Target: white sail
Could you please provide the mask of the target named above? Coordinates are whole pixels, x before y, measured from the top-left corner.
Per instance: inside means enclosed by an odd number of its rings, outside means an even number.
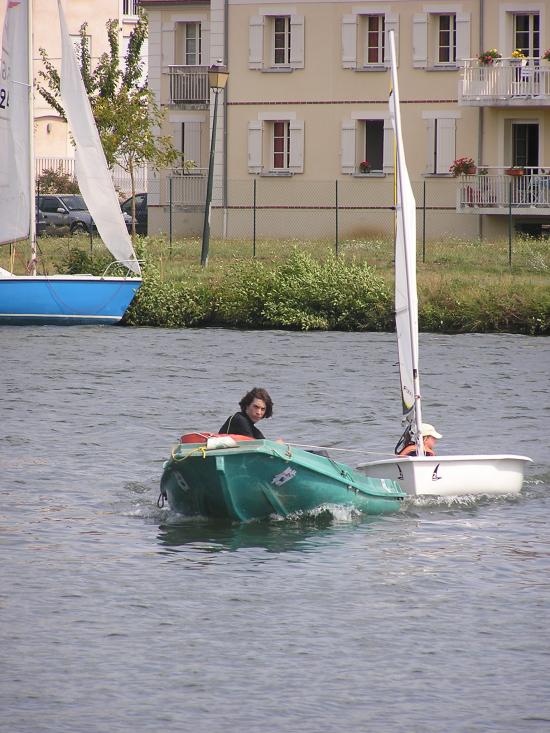
[[[96,225],[103,242],[117,260],[122,261],[136,273],[141,273],[123,217],[106,160],[74,51],[74,46],[68,32],[60,0],[58,0],[62,48],[61,87],[61,97],[75,143],[75,170],[80,189]]]
[[[0,244],[28,238],[30,233],[31,210],[30,152],[29,148],[30,126],[30,90],[28,21],[29,5],[30,0],[6,0],[2,40],[2,54],[0,64]]]
[[[389,101],[390,114],[395,133],[396,155],[395,168],[396,183],[395,260],[395,294],[396,326],[399,356],[402,401],[404,418],[409,422],[414,422],[414,426],[419,431],[421,422],[418,365],[418,310],[416,272],[416,205],[407,169],[402,136],[394,35],[390,32],[391,67],[392,85]],[[417,436],[417,445],[422,452],[420,436]]]

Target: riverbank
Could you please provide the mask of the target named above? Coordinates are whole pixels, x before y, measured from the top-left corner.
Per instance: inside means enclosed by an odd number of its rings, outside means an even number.
[[[130,326],[191,327],[218,326],[255,329],[391,331],[394,327],[392,246],[390,242],[343,242],[338,257],[326,243],[273,243],[251,258],[250,243],[213,242],[209,267],[199,266],[200,243],[197,239],[171,244],[159,238],[139,238],[137,244],[138,255],[144,262],[144,282],[123,322]],[[419,296],[419,326],[422,331],[464,333],[502,332],[538,335],[550,335],[550,275],[548,242],[528,240],[515,241],[512,252],[506,243],[478,243],[454,241],[445,243],[431,243],[428,252],[419,253],[417,273]],[[65,238],[56,240],[40,240],[42,259],[47,272],[89,272],[101,274],[110,258],[100,243]]]

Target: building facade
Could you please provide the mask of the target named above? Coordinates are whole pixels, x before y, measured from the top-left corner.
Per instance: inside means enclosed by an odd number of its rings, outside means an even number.
[[[188,175],[181,169],[163,171],[148,182],[151,231],[165,229],[166,209],[171,202],[173,229],[180,234],[200,232],[212,122],[212,101],[207,79],[208,66],[222,61],[231,75],[220,97],[222,111],[217,120],[212,232],[229,237],[243,236],[249,226],[252,190],[273,207],[268,225],[274,237],[296,236],[323,236],[323,210],[332,209],[335,189],[342,209],[341,235],[387,234],[394,184],[393,142],[387,102],[389,89],[389,31],[394,30],[399,72],[403,130],[409,171],[418,204],[429,190],[431,199],[425,213],[432,234],[503,236],[510,225],[539,227],[550,222],[550,57],[550,1],[477,0],[422,2],[411,0],[347,2],[252,2],[248,0],[140,0],[149,17],[149,84],[166,113],[165,132],[170,133],[183,161],[193,160],[196,168]],[[450,171],[455,160],[470,157],[474,163],[455,178]]]

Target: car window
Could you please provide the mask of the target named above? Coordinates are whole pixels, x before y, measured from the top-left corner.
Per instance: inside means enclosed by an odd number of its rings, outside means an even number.
[[[61,198],[66,207],[71,211],[86,211],[88,210],[85,202],[82,196],[74,195],[63,197]]]
[[[63,208],[61,201],[57,197],[53,196],[44,196],[40,198],[40,208],[43,212],[50,213],[56,213],[58,208]]]

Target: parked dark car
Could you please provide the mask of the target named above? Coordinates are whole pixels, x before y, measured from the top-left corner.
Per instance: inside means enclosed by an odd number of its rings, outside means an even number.
[[[82,196],[75,194],[46,194],[35,197],[36,205],[37,233],[52,233],[59,229],[68,229],[71,235],[87,234],[91,231],[96,234],[97,230],[90,213]],[[124,215],[126,226],[130,231],[131,217]]]
[[[147,193],[140,193],[135,195],[136,221],[136,233],[146,235],[148,228]],[[132,196],[121,204],[122,211],[131,218],[132,214]],[[131,224],[128,229],[131,231]]]

